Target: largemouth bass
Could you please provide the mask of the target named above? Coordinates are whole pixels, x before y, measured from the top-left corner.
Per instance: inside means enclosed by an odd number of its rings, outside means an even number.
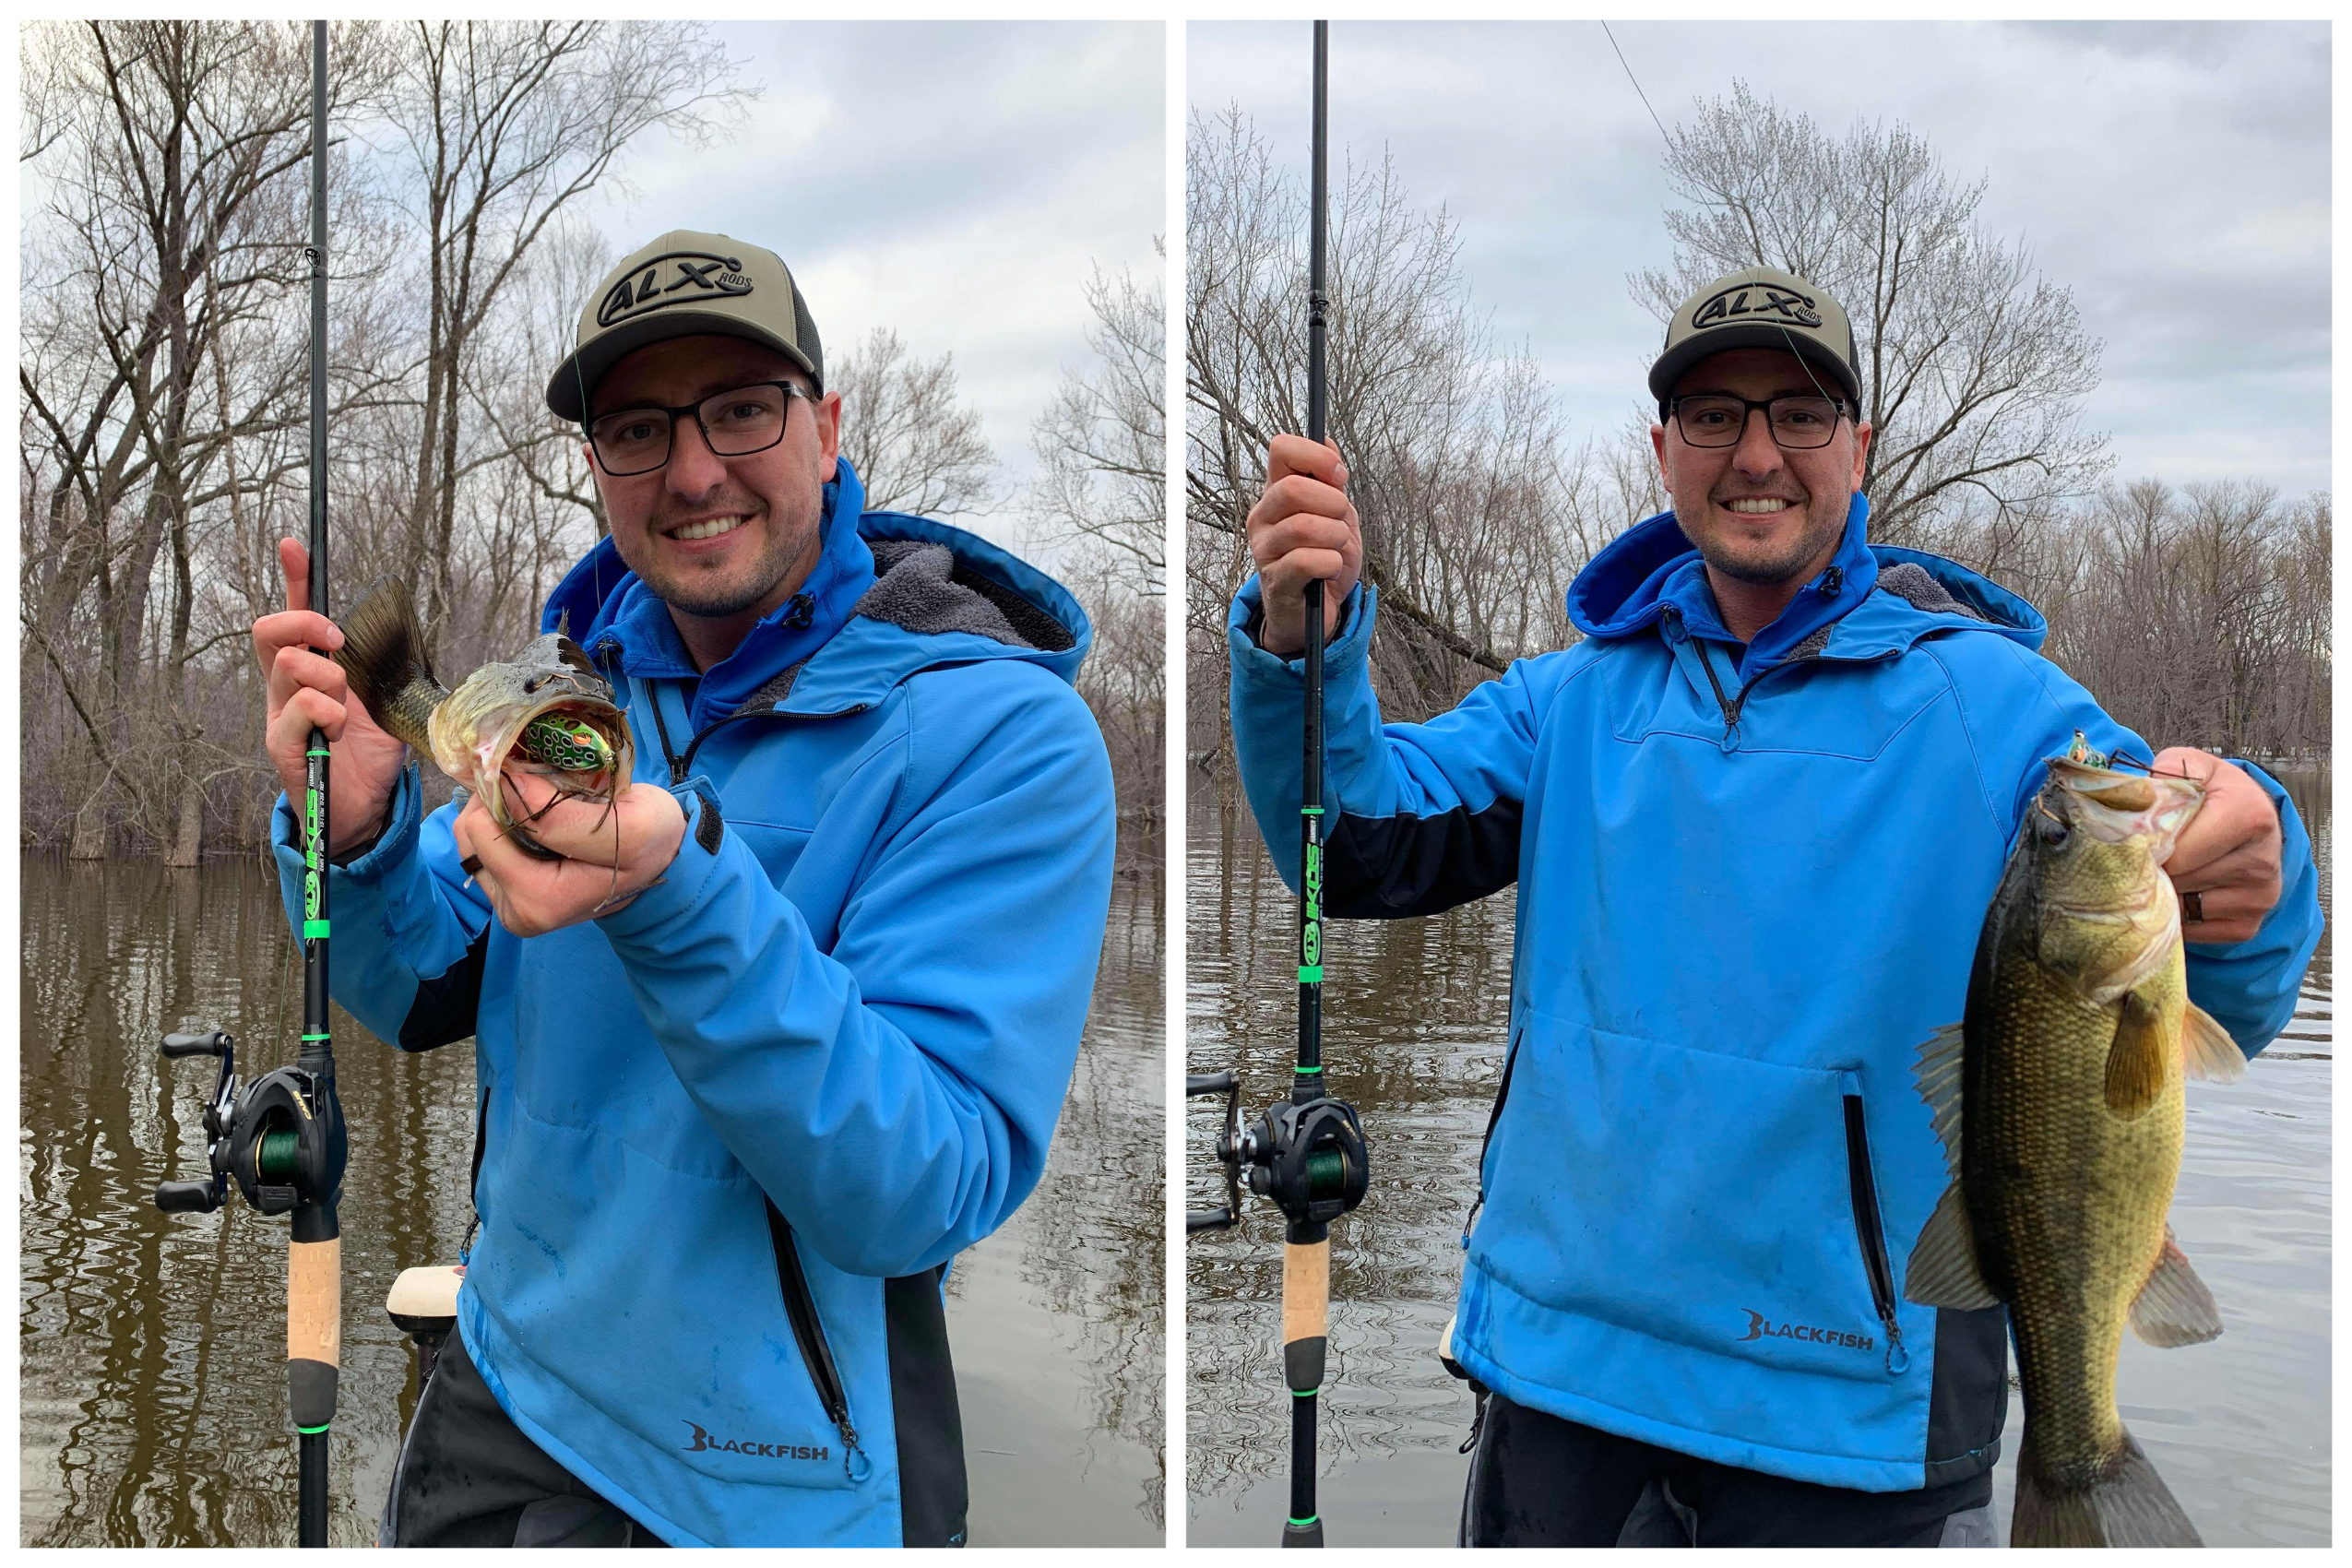
[[[449,692],[438,683],[426,659],[421,625],[405,585],[388,579],[372,590],[340,624],[346,641],[331,657],[346,671],[351,689],[381,728],[426,754],[449,777],[482,798],[494,821],[519,848],[541,859],[560,858],[529,836],[529,815],[519,815],[503,775],[511,772],[539,773],[555,783],[558,800],[581,798],[611,803],[630,783],[635,743],[610,686],[579,647],[560,630],[536,637],[512,660],[483,665]]]
[[[2113,1396],[2117,1360],[2126,1323],[2145,1341],[2166,1348],[2211,1340],[2223,1327],[2215,1301],[2173,1240],[2167,1219],[2184,1141],[2184,1078],[2239,1079],[2246,1066],[2237,1044],[2187,997],[2178,897],[2161,865],[2204,801],[2202,787],[2185,778],[2130,774],[2061,756],[2051,759],[1980,931],[1963,1021],[1940,1031],[1919,1051],[1918,1079],[1954,1178],[1909,1257],[1905,1293],[1912,1302],[1965,1309],[2008,1305],[2025,1408],[2011,1545],[2202,1545],[2196,1532],[2120,1418]]]

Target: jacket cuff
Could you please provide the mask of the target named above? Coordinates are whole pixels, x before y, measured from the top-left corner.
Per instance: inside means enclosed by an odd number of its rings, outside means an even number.
[[[2281,824],[2281,886],[2278,899],[2253,934],[2237,944],[2204,944],[2183,940],[2192,993],[2227,1030],[2250,1057],[2263,1049],[2291,1023],[2306,970],[2324,933],[2324,918],[2318,900],[2318,875],[2309,833],[2285,788],[2261,766],[2240,758],[2228,758],[2230,764],[2242,769],[2270,796]],[[2210,1002],[2199,992],[2215,992]]]
[[[699,777],[670,790],[686,816],[686,828],[674,858],[655,883],[617,909],[595,921],[619,951],[623,943],[660,949],[671,927],[684,932],[691,941],[711,883],[726,870],[720,863],[727,849],[725,828],[707,780]]]
[[[1256,641],[1264,618],[1259,579],[1254,574],[1242,586],[1229,610],[1228,628],[1232,669],[1239,679],[1295,690],[1304,678],[1304,653],[1286,659],[1267,652]],[[1338,621],[1324,649],[1324,659],[1326,681],[1366,662],[1377,610],[1377,590],[1361,579],[1341,604]]]

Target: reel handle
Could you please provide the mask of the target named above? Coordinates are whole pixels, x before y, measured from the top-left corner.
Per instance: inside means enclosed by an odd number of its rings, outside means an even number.
[[[202,1032],[172,1033],[164,1036],[160,1046],[160,1054],[168,1059],[201,1055],[224,1056],[232,1049],[233,1038],[225,1030],[213,1029]]]
[[[167,1182],[159,1185],[152,1199],[156,1207],[164,1213],[209,1213],[218,1209],[223,1200],[212,1182]]]
[[[1186,1234],[1234,1227],[1240,1223],[1241,1212],[1238,1150],[1240,1146],[1239,1109],[1240,1075],[1236,1069],[1201,1075],[1186,1075],[1185,1090],[1186,1098],[1226,1097],[1226,1121],[1215,1146],[1216,1156],[1224,1170],[1229,1203],[1218,1207],[1186,1211]]]

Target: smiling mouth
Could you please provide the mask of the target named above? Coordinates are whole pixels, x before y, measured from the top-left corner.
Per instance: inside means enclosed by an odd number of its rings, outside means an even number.
[[[739,529],[746,520],[744,517],[738,515],[712,518],[683,525],[664,531],[664,537],[682,541],[697,541],[719,537]]]
[[[1744,497],[1718,503],[1725,510],[1743,516],[1770,516],[1797,506],[1800,503],[1787,498],[1774,497]]]

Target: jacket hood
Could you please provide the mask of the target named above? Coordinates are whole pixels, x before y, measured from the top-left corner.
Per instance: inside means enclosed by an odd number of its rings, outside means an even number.
[[[2026,600],[1955,562],[1923,552],[1867,542],[1868,501],[1853,495],[1844,535],[1830,565],[1804,588],[1749,647],[1748,667],[1800,657],[1867,659],[1895,651],[1937,630],[1965,629],[1998,632],[2029,648],[2038,648],[2047,634],[2047,622]],[[1580,572],[1569,589],[1565,605],[1572,622],[1588,636],[1605,639],[1632,636],[1673,613],[1696,636],[1735,641],[1722,623],[1699,555],[1670,510],[1645,520],[1609,544]]]
[[[1091,643],[1091,624],[1073,596],[1058,583],[1014,555],[967,531],[909,514],[863,511],[864,488],[846,457],[823,490],[822,553],[801,591],[755,624],[734,652],[707,671],[696,671],[664,603],[624,563],[609,536],[569,571],[544,607],[542,631],[565,622],[599,663],[634,678],[696,680],[692,711],[698,725],[738,711],[789,707],[801,712],[833,712],[878,703],[895,684],[923,668],[997,658],[1026,659],[1072,682]]]

